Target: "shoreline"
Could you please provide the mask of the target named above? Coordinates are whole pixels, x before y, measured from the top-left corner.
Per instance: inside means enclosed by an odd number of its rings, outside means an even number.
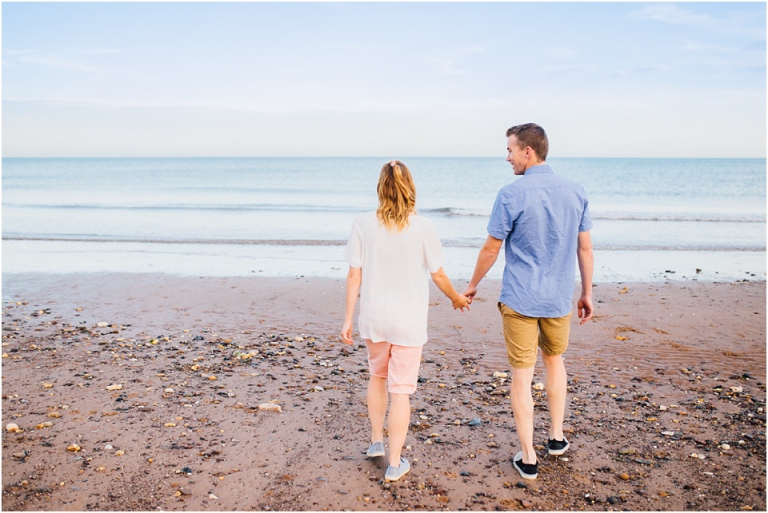
[[[3,275],[3,424],[18,423],[21,433],[3,432],[3,507],[9,510],[150,510],[270,510],[539,509],[722,510],[765,509],[765,282],[600,283],[594,288],[595,320],[583,326],[573,325],[566,363],[570,378],[566,426],[573,449],[559,459],[540,451],[540,477],[523,483],[508,461],[516,451],[507,380],[492,377],[494,372],[509,372],[496,305],[500,281],[484,280],[471,312],[453,312],[448,301],[432,287],[429,332],[404,455],[414,463],[410,474],[398,483],[380,484],[386,464],[363,458],[368,434],[365,389],[367,380],[364,344],[343,346],[336,335],[343,319],[344,279],[304,277],[182,277],[158,273],[51,274]],[[536,394],[536,442],[546,442],[546,391]],[[273,401],[281,405],[282,413],[259,411],[257,405]],[[540,360],[533,381],[545,381]]]
[[[223,244],[116,242],[83,242],[36,240],[3,240],[3,275],[15,275],[29,273],[53,274],[102,273],[160,273],[182,276],[249,277],[253,276],[294,277],[298,275],[342,279],[346,277],[347,265],[343,257],[343,247],[339,245],[293,245]],[[752,280],[764,281],[767,275],[765,251],[697,251],[623,250],[596,249],[594,282],[598,283],[643,282],[661,283],[667,280],[710,282]],[[445,270],[452,279],[469,279],[474,271],[478,248],[447,246],[443,247],[447,262]],[[503,253],[488,274],[489,279],[501,279],[505,260]]]

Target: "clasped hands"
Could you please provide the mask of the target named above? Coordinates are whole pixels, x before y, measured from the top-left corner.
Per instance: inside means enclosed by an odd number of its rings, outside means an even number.
[[[477,291],[476,287],[467,287],[463,292],[456,297],[452,299],[452,305],[454,309],[459,309],[463,312],[465,307],[469,312],[470,306]]]

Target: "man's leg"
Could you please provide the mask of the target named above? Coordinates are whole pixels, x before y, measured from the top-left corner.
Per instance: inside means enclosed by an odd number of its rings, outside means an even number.
[[[548,355],[542,351],[542,358],[547,372],[546,383],[546,388],[551,421],[550,425],[549,438],[556,440],[564,440],[563,427],[567,390],[567,376],[564,364],[562,359],[562,355]]]
[[[512,380],[510,396],[513,413],[518,436],[523,454],[523,463],[530,464],[535,464],[537,460],[536,454],[533,445],[533,418],[534,406],[531,391],[531,384],[534,372],[534,367],[521,369],[513,368],[512,373]]]
[[[388,399],[387,386],[387,379],[371,375],[369,382],[367,395],[368,411],[371,424],[371,443],[378,442],[383,442],[383,432],[384,420],[386,415]]]
[[[567,387],[567,376],[562,357],[567,348],[570,331],[570,325],[571,313],[566,316],[558,318],[543,318],[539,320],[540,333],[539,338],[539,345],[542,350],[542,359],[547,372],[546,387],[551,420],[549,438],[560,441],[564,441],[563,426],[566,405]]]
[[[410,403],[408,394],[393,393],[391,399],[391,403],[388,420],[389,446],[390,451],[389,456],[389,464],[394,467],[400,467],[400,462],[401,452],[405,442],[410,421]]]
[[[504,334],[509,362],[512,368],[512,373],[510,395],[512,410],[523,457],[522,463],[535,464],[537,460],[533,445],[533,399],[531,393],[531,385],[537,353],[537,345],[539,328],[537,319],[521,315],[502,303],[498,303],[499,309],[502,315]]]

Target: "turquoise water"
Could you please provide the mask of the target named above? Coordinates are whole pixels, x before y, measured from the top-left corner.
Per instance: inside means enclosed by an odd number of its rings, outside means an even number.
[[[301,274],[303,269],[328,268],[315,274],[335,275],[344,242],[356,213],[375,209],[378,173],[387,158],[196,158],[192,159],[3,159],[3,272],[24,272],[34,259],[57,254],[62,258],[49,259],[45,269],[66,272],[74,266],[64,255],[93,258],[102,251],[83,248],[116,248],[110,258],[116,268],[130,268],[130,254],[155,255],[158,263],[164,259],[154,248],[162,247],[189,262],[218,255],[222,262],[245,250],[248,261],[270,260],[273,248],[295,245],[313,249],[316,259],[298,259],[292,273]],[[643,267],[661,270],[671,251],[694,258],[710,252],[728,268],[726,253],[743,254],[745,260],[765,259],[766,159],[550,159],[555,172],[579,182],[586,188],[595,225],[591,235],[598,254],[643,255]],[[475,252],[486,236],[485,228],[497,189],[516,178],[503,158],[402,158],[412,171],[418,189],[417,210],[435,222],[447,251],[453,251],[455,269],[472,268]],[[635,257],[629,257],[626,270],[611,271],[617,276],[632,276]],[[197,270],[183,266],[190,274],[211,274],[210,263]],[[728,271],[729,276],[744,272],[759,275],[765,271],[764,262],[761,269]],[[268,264],[262,272],[274,273]]]

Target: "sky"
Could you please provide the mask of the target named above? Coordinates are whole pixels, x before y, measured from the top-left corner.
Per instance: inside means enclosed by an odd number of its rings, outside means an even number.
[[[506,156],[506,128],[531,121],[544,126],[550,140],[550,157],[703,157],[734,158],[766,156],[766,3],[735,3],[221,3],[2,3],[2,154],[8,157]]]

